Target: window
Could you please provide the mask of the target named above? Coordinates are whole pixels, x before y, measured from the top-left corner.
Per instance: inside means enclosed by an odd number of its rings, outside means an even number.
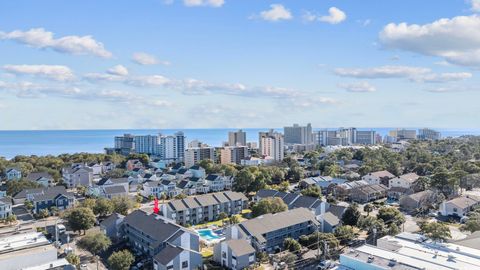
[[[182,264],[182,268],[188,268],[188,261],[183,261]]]
[[[226,258],[226,252],[222,252],[222,258]]]
[[[457,212],[457,208],[453,208],[453,211],[456,212]]]

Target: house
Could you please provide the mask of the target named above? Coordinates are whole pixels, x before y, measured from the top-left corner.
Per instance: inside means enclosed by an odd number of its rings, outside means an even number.
[[[217,174],[209,174],[205,179],[210,191],[215,192],[222,191],[228,189],[229,191],[232,187],[233,179],[233,177],[229,176],[224,176]]]
[[[381,171],[380,171],[369,173],[363,176],[362,179],[370,184],[381,184],[385,186],[389,186],[389,180],[395,177],[393,174],[385,170]]]
[[[401,196],[399,200],[399,204],[402,209],[406,211],[413,211],[420,208],[425,205],[430,205],[436,202],[436,193],[433,191],[429,190],[425,190],[425,191],[415,193],[408,195]]]
[[[244,239],[250,242],[257,252],[266,252],[271,253],[282,249],[285,238],[292,238],[297,240],[302,235],[311,234],[319,228],[320,224],[316,219],[314,214],[309,210],[305,208],[298,208],[273,214],[267,214],[248,220],[227,228],[226,235],[226,239]]]
[[[387,190],[387,196],[389,199],[398,200],[403,196],[408,195],[410,195],[414,193],[414,190],[410,188],[398,187],[393,187]]]
[[[480,197],[469,195],[465,195],[450,200],[442,202],[439,208],[439,212],[444,216],[451,216],[460,217],[460,218],[465,216],[476,207],[480,205]]]
[[[64,183],[70,188],[81,186],[85,186],[87,187],[92,185],[93,177],[93,170],[82,164],[72,164],[71,166],[62,168],[62,178]]]
[[[199,251],[199,235],[195,232],[186,228],[182,227],[159,215],[153,214],[148,214],[140,210],[135,210],[124,218],[123,225],[123,235],[132,249],[142,253],[153,258],[153,267],[155,270],[178,269],[196,269],[202,267],[202,257]]]
[[[4,219],[12,215],[12,199],[9,197],[3,197],[1,198],[0,199],[0,219]]]
[[[224,192],[220,192],[200,195],[179,200],[173,200],[161,206],[162,212],[164,216],[173,220],[178,224],[184,225],[189,224],[197,224],[205,222],[217,220],[220,213],[224,213],[229,216],[241,213],[247,206],[248,200],[243,193],[228,191]]]
[[[316,177],[311,177],[303,179],[298,184],[301,189],[303,189],[307,188],[311,186],[319,186],[323,194],[327,194],[331,192],[336,185],[342,184],[347,182],[347,179],[335,178],[328,176],[318,176]]]
[[[395,187],[399,187],[407,189],[412,189],[412,185],[418,180],[419,176],[415,173],[409,173],[390,179],[389,182],[389,186],[387,186],[391,188]]]
[[[53,206],[60,210],[64,210],[73,207],[75,203],[75,198],[73,193],[67,192],[64,186],[55,186],[53,187],[48,187],[32,189],[26,189],[16,194],[13,198],[15,204],[23,203],[27,200],[32,202],[33,206],[33,212],[37,214],[44,209],[50,210]]]
[[[282,192],[274,190],[263,189],[258,191],[255,197],[255,201],[259,201],[264,198],[275,197],[281,198],[286,205],[287,205],[289,209],[302,208],[306,208],[312,211],[316,215],[320,215],[325,212],[329,204],[323,201],[318,198],[300,195],[300,194]]]
[[[387,195],[388,188],[385,186],[381,184],[378,185],[376,184],[372,185],[369,185],[356,187],[351,189],[350,195],[350,199],[353,201],[361,203],[365,203],[383,198],[385,198]]]
[[[101,222],[100,223],[100,230],[107,236],[111,239],[120,239],[121,235],[121,227],[125,216],[122,215],[117,213],[114,213]]]
[[[128,171],[133,171],[135,169],[144,169],[144,165],[143,164],[140,160],[136,159],[132,159],[127,161],[125,166]]]
[[[350,198],[353,189],[360,187],[369,185],[369,183],[363,180],[360,180],[356,181],[346,182],[338,185],[333,188],[333,194],[337,199],[342,200]]]
[[[128,188],[126,191],[125,187],[120,185],[116,186],[107,186],[109,185],[101,187],[102,191],[100,195],[102,197],[110,199],[117,197],[124,197],[128,196]]]
[[[327,204],[327,208],[326,212],[318,216],[317,215],[317,220],[319,220],[322,232],[330,233],[334,232],[337,227],[342,225],[342,218],[348,206],[329,204]]]
[[[206,170],[198,165],[193,165],[195,166],[191,166],[189,170],[192,172],[192,176],[194,177],[201,178],[205,178],[206,174]]]
[[[116,164],[114,162],[108,161],[107,162],[103,162],[102,165],[102,173],[106,173],[111,171],[115,169],[116,168]]]
[[[45,187],[52,186],[54,182],[54,180],[52,176],[48,173],[46,172],[35,172],[31,173],[25,178],[30,181],[35,182]]]
[[[214,261],[218,262],[221,266],[236,270],[246,269],[256,261],[255,250],[247,240],[243,239],[232,239],[230,240],[225,240],[219,243],[214,246]]]
[[[87,167],[89,167],[91,169],[94,176],[100,176],[103,172],[103,165],[102,163],[98,163],[92,162],[93,163],[89,163]]]
[[[5,172],[5,176],[8,181],[15,180],[20,180],[22,177],[22,173],[20,169],[18,168],[7,168]]]

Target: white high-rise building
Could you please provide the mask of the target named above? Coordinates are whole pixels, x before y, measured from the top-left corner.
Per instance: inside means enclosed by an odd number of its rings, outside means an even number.
[[[228,137],[228,145],[231,146],[246,146],[246,132],[245,132],[240,129],[240,130],[232,132],[229,132]]]
[[[313,143],[313,139],[312,128],[310,123],[308,123],[307,126],[299,126],[298,124],[294,124],[293,126],[288,127],[284,127],[284,139],[286,144],[304,144],[308,145]]]
[[[275,161],[279,161],[283,160],[284,156],[284,138],[283,134],[271,130],[267,132],[259,132],[259,149],[260,155],[272,157]]]
[[[143,136],[135,136],[134,138],[135,148],[135,152],[139,153],[152,154],[156,154],[157,146],[159,144],[159,140],[158,136],[154,135],[145,135]]]
[[[173,135],[165,136],[160,135],[159,140],[159,144],[157,150],[158,154],[161,159],[170,160],[174,160],[178,162],[184,161],[185,149],[185,137],[183,132],[178,132]]]

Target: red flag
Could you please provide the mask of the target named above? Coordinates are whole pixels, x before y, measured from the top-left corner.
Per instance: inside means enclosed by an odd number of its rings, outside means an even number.
[[[156,197],[154,200],[154,206],[153,211],[155,214],[159,214],[159,207],[158,200]]]

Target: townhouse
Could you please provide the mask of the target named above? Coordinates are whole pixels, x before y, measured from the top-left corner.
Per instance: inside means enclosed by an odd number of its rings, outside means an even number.
[[[26,189],[16,194],[13,198],[15,204],[23,203],[27,200],[33,203],[33,207],[32,212],[38,214],[41,210],[45,209],[49,210],[53,207],[55,207],[59,210],[64,210],[73,207],[75,203],[75,197],[73,193],[67,191],[64,186],[56,186],[52,187],[31,189]]]
[[[35,172],[31,173],[25,178],[29,181],[35,182],[45,187],[51,186],[54,184],[54,180],[52,176],[49,173],[45,172]]]
[[[400,198],[399,203],[400,207],[405,211],[409,211],[410,212],[436,203],[437,197],[438,199],[437,193],[431,190],[425,190],[425,191],[414,193],[409,195],[405,195]]]
[[[214,260],[222,266],[231,269],[239,270],[248,268],[251,265],[255,263],[256,259],[255,253],[255,249],[250,245],[249,241],[242,239],[232,239],[230,240],[225,240],[219,243],[214,246]]]
[[[297,239],[302,235],[310,234],[319,229],[320,224],[316,219],[314,214],[309,210],[305,208],[297,208],[274,214],[266,214],[240,223],[227,228],[226,233],[227,240],[234,239],[244,239],[250,242],[257,252],[266,252],[271,253],[282,249],[285,238],[290,238]]]
[[[189,224],[191,225],[211,221],[217,220],[220,213],[224,213],[230,216],[231,215],[238,214],[247,207],[248,201],[244,194],[230,191],[220,192],[195,196],[179,200],[173,200],[161,206],[162,212],[164,216],[173,220],[178,224],[184,225]]]
[[[441,215],[446,216],[452,216],[461,218],[465,216],[476,207],[480,206],[480,197],[471,195],[465,195],[463,196],[457,197],[448,201],[445,201],[440,204],[439,211]]]
[[[0,219],[4,219],[12,215],[12,198],[8,197],[3,197],[1,198],[0,199]]]
[[[83,164],[72,164],[71,166],[62,168],[62,179],[65,184],[70,188],[81,186],[85,186],[87,187],[92,185],[93,179],[93,170]]]
[[[136,210],[125,217],[123,223],[123,233],[125,238],[133,249],[153,258],[153,266],[154,270],[179,269],[199,269],[202,265],[202,257],[199,251],[199,235],[195,232],[180,226],[156,214],[148,214],[140,210]]]
[[[391,173],[385,170],[381,171],[378,171],[370,173],[367,174],[362,177],[362,179],[370,184],[381,184],[385,186],[389,186],[389,183],[390,179],[394,178],[396,176]]]

